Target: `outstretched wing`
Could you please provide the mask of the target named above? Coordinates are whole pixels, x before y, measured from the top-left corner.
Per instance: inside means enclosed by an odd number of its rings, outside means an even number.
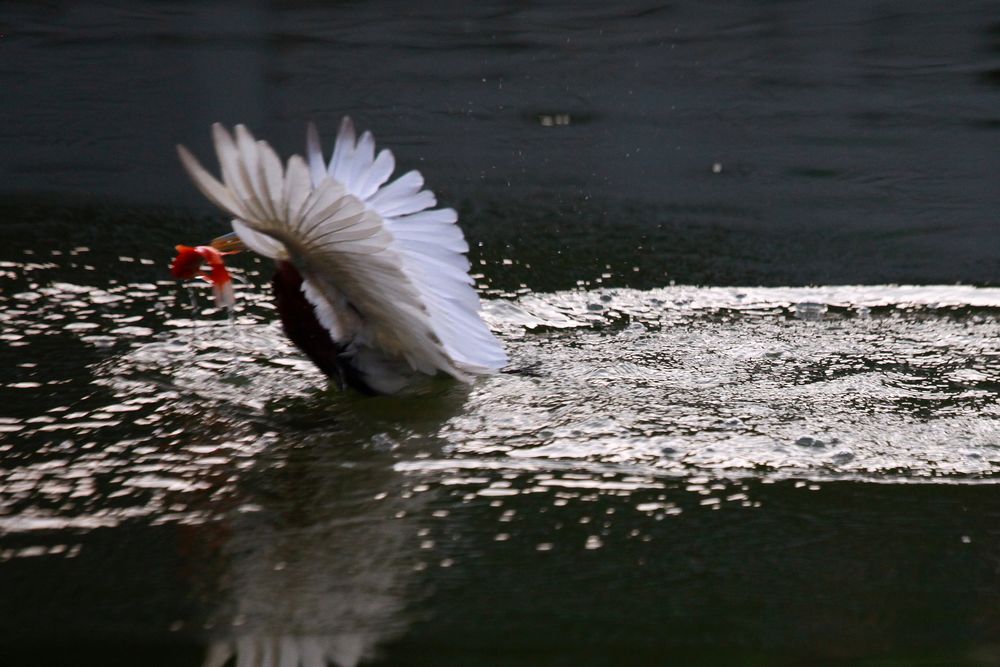
[[[384,149],[375,154],[375,142],[370,132],[364,132],[358,139],[351,118],[343,118],[329,163],[325,163],[315,126],[310,125],[307,137],[307,152],[312,182],[315,188],[329,178],[343,184],[346,190],[382,219],[391,238],[390,247],[402,261],[401,267],[426,307],[435,331],[454,358],[471,365],[497,369],[506,364],[506,354],[479,315],[480,301],[469,275],[468,246],[457,223],[457,212],[450,208],[432,209],[437,203],[434,193],[423,188],[424,180],[419,171],[409,171],[386,185],[395,168],[395,160],[391,151]]]
[[[328,173],[342,176],[318,178],[314,163],[311,170],[299,156],[292,156],[284,167],[267,142],[257,141],[243,125],[236,126],[235,138],[219,124],[213,125],[213,135],[223,177],[222,183],[209,174],[184,147],[178,147],[181,160],[199,189],[214,203],[237,219],[233,227],[249,247],[270,257],[291,261],[312,287],[332,301],[342,294],[365,320],[366,345],[403,360],[413,369],[429,375],[442,370],[460,379],[501,368],[507,360],[502,349],[478,315],[478,300],[467,274],[468,263],[458,250],[465,247],[451,210],[424,211],[435,203],[432,194],[420,190],[422,179],[408,174],[382,189],[394,166],[391,154],[384,150],[376,159],[370,133],[355,142],[349,121],[342,126],[343,149],[335,150]],[[427,237],[411,240],[423,230]]]

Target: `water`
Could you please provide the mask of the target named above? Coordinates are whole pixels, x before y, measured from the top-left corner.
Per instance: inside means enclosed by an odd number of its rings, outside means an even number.
[[[996,9],[973,3],[943,14],[928,6],[731,3],[725,13],[693,3],[661,8],[458,6],[387,14],[377,6],[224,5],[10,5],[0,17],[0,82],[19,93],[0,102],[0,172],[0,581],[0,664],[187,665],[290,664],[314,665],[997,664],[998,523],[1000,290],[997,286]],[[274,325],[266,262],[236,257],[238,309],[231,323],[199,286],[193,297],[166,276],[173,244],[203,241],[224,228],[185,181],[171,149],[180,140],[206,156],[210,121],[246,122],[285,150],[298,150],[307,118],[330,128],[349,111],[460,210],[488,320],[512,356],[508,371],[465,387],[442,381],[415,397],[370,399],[331,390]]]

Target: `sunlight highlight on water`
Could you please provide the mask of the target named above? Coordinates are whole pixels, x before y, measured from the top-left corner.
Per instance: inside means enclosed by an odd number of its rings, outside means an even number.
[[[325,379],[287,343],[271,316],[267,295],[251,286],[240,289],[240,313],[231,325],[210,309],[194,317],[172,281],[99,287],[68,283],[35,284],[3,298],[0,335],[26,359],[4,384],[35,400],[31,415],[3,418],[0,428],[19,443],[4,445],[4,482],[0,490],[0,529],[6,533],[108,527],[130,519],[198,524],[240,505],[239,480],[276,443],[315,442],[337,450],[392,451],[396,470],[478,498],[500,500],[521,494],[547,494],[562,505],[595,494],[635,494],[638,511],[668,513],[681,509],[661,494],[664,479],[705,478],[706,503],[753,503],[734,486],[743,477],[958,482],[989,481],[1000,460],[997,389],[1000,290],[967,287],[671,288],[644,291],[621,289],[536,294],[485,303],[487,320],[500,332],[512,358],[508,372],[479,381],[469,389],[443,382],[427,397],[366,400],[325,390]],[[91,378],[62,377],[46,343],[79,347],[90,361]],[[46,271],[46,264],[16,266],[23,272]]]

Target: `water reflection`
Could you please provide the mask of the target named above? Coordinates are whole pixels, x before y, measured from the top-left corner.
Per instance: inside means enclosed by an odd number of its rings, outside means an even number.
[[[410,597],[420,594],[412,579],[419,571],[417,556],[421,540],[420,512],[429,500],[427,489],[414,493],[414,482],[393,469],[394,455],[389,451],[348,452],[332,437],[315,437],[307,444],[278,442],[266,459],[244,478],[245,503],[216,529],[226,536],[221,555],[225,565],[223,593],[209,622],[210,645],[203,666],[220,667],[234,657],[237,665],[321,667],[328,665],[351,667],[372,656],[380,644],[405,630]]]

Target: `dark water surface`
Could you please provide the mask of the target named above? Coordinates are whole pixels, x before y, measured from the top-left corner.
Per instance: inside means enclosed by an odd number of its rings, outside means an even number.
[[[666,4],[382,3],[6,3],[0,9],[0,665],[11,665],[761,665],[1000,665],[1000,242],[1000,10],[995,2],[735,2]],[[419,397],[366,399],[325,389],[323,378],[287,343],[272,320],[266,262],[236,258],[238,309],[232,321],[167,278],[172,245],[204,241],[226,227],[184,178],[172,147],[181,141],[207,158],[211,122],[246,123],[285,154],[302,151],[305,122],[315,120],[328,136],[347,113],[460,211],[488,320],[510,352],[512,371],[463,387],[443,382]]]

